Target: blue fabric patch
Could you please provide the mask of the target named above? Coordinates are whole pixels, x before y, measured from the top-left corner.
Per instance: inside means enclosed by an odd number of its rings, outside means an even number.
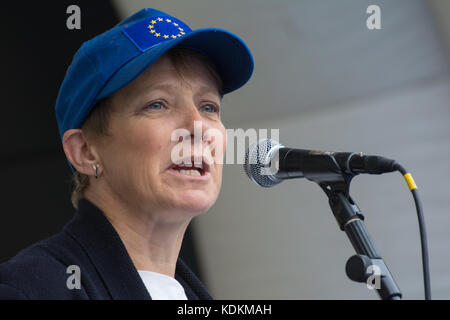
[[[161,15],[145,19],[132,25],[125,25],[123,32],[141,51],[145,51],[153,46],[162,42],[172,40],[183,36],[190,33],[192,30],[185,24],[181,21],[173,17]]]

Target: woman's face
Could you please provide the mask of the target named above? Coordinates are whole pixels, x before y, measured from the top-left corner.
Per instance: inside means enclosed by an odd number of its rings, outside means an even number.
[[[194,121],[201,121],[201,136],[208,130],[221,133],[223,140],[215,140],[215,148],[223,155],[226,144],[225,129],[221,121],[219,111],[221,101],[216,82],[204,64],[196,59],[191,59],[191,67],[180,76],[168,57],[163,56],[136,79],[125,87],[119,90],[110,97],[110,105],[113,109],[109,123],[109,135],[100,139],[97,147],[102,163],[103,170],[101,178],[113,196],[118,197],[134,208],[140,210],[166,213],[166,219],[175,219],[184,218],[205,212],[213,205],[219,194],[222,178],[222,158],[219,162],[215,161],[206,167],[204,162],[202,176],[187,174],[172,168],[175,160],[172,150],[176,145],[181,146],[181,139],[173,141],[172,135],[176,129],[186,129],[185,133],[191,140],[188,145],[191,152],[190,161],[195,156],[196,163],[203,155],[198,146],[204,150],[209,143],[204,137],[194,149]],[[183,158],[190,154],[176,153]]]

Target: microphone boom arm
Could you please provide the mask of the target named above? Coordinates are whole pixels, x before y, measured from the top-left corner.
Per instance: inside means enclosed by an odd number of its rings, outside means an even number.
[[[372,275],[368,274],[368,270],[374,270],[374,266],[378,268],[379,285],[374,287],[382,300],[397,300],[401,299],[402,295],[399,288],[394,280],[392,275],[377,251],[373,242],[370,237],[363,221],[364,217],[360,210],[351,197],[349,193],[350,181],[358,174],[342,172],[334,157],[330,155],[315,156],[313,161],[311,161],[311,166],[305,163],[303,173],[306,178],[319,184],[319,185],[329,198],[329,204],[340,229],[346,233],[351,243],[357,254],[353,256],[347,261],[346,270],[347,275],[351,280],[368,284],[368,280]],[[315,169],[317,163],[323,161],[329,161],[336,164],[335,170],[326,174]]]

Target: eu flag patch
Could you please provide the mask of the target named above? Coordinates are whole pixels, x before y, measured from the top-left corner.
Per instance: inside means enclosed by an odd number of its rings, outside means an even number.
[[[144,51],[159,43],[166,41],[175,39],[191,32],[192,30],[185,24],[181,21],[173,17],[167,16],[157,16],[148,18],[138,22],[130,26],[126,26],[123,30],[124,34],[142,51]]]

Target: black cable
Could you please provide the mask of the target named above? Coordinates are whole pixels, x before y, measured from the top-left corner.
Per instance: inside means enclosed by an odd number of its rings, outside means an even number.
[[[407,171],[404,167],[397,163],[396,163],[394,168],[402,174],[406,179],[412,193],[414,200],[416,208],[419,224],[420,235],[422,255],[423,273],[425,296],[425,300],[431,300],[430,275],[429,268],[429,261],[427,239],[425,227],[425,221],[424,221],[422,205],[419,197],[417,189],[411,175]]]

